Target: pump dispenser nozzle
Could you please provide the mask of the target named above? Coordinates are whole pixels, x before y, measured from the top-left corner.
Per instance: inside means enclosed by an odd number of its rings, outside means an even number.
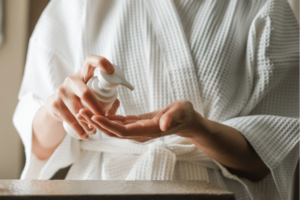
[[[117,97],[117,92],[116,87],[118,87],[118,85],[122,85],[132,90],[135,88],[125,79],[124,71],[117,66],[113,64],[115,71],[112,75],[108,75],[100,71],[100,74],[90,79],[87,84],[90,88],[94,90],[99,101],[104,102],[111,102],[113,103]]]
[[[130,89],[130,90],[134,90],[134,88],[125,78],[125,76],[123,70],[119,67],[113,64],[115,71],[112,75],[108,75],[100,71],[100,75],[98,75],[99,83],[99,87],[110,88],[115,88],[119,85],[122,85]]]

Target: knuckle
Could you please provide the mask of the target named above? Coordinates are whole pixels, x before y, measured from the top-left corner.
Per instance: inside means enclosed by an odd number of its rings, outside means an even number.
[[[75,94],[70,94],[72,95],[69,95],[70,100],[71,98],[72,105],[76,105],[76,103],[74,103],[78,101],[75,101],[79,99],[78,98]]]
[[[56,110],[56,111],[60,109],[60,103],[57,101],[53,101],[51,107],[54,109],[52,110]]]
[[[65,96],[66,94],[66,89],[63,87],[59,87],[57,91],[58,91],[58,95],[62,95]]]
[[[60,118],[58,119],[62,119],[61,116],[61,103],[57,101],[53,101],[50,106],[51,106],[50,109],[51,112],[54,116]]]
[[[60,89],[57,89],[57,90],[53,96],[53,101],[58,101],[60,98],[59,91],[58,90]]]
[[[91,54],[87,56],[85,61],[87,61],[93,59],[94,55],[92,54]]]
[[[81,89],[80,87],[81,95],[80,93],[81,96],[80,97],[85,100],[87,100],[91,98],[91,95],[89,89],[86,87],[82,87]]]
[[[64,83],[67,85],[72,84],[74,81],[75,77],[73,76],[68,76],[67,78],[66,76]]]

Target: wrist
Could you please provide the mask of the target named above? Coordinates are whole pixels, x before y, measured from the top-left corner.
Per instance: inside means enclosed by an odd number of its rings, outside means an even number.
[[[191,139],[200,138],[206,138],[211,137],[215,134],[217,133],[217,125],[218,123],[207,119],[203,117],[196,111],[194,111],[194,118],[192,128],[193,126],[193,131],[187,136],[186,137]]]

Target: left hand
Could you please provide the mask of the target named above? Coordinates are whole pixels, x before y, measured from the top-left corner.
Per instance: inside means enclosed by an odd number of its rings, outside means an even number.
[[[200,114],[195,111],[191,102],[187,101],[178,101],[172,103],[166,108],[149,113],[143,114],[138,116],[132,115],[127,116],[115,115],[106,116],[106,117],[99,115],[93,115],[88,109],[83,109],[80,113],[88,122],[108,136],[124,139],[131,139],[136,141],[143,142],[160,137],[173,134],[188,138],[193,137],[198,134],[207,134],[207,129],[205,119]]]

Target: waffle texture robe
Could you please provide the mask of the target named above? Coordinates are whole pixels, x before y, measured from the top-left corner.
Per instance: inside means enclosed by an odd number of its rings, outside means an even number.
[[[52,0],[42,15],[30,40],[25,73],[19,96],[19,101],[13,120],[25,146],[26,164],[21,179],[50,179],[58,169],[73,164],[66,179],[103,180],[205,180],[234,192],[237,200],[260,199],[290,199],[289,193],[299,155],[298,119],[299,115],[299,38],[299,26],[287,0],[216,0],[208,1],[150,0]],[[40,161],[31,153],[32,139],[32,122],[37,111],[62,83],[66,77],[73,74],[81,68],[86,57],[91,54],[102,55],[123,69],[126,77],[136,88],[133,92],[123,87],[119,87],[119,97],[121,104],[117,114],[128,115],[136,115],[160,109],[177,100],[188,100],[192,102],[195,109],[206,118],[231,126],[241,132],[271,171],[262,181],[255,183],[232,174],[224,167],[191,144],[185,144],[183,139],[175,135],[165,137],[139,144],[130,141],[110,138],[99,132],[89,140],[82,142],[67,135],[50,158],[46,161]]]

